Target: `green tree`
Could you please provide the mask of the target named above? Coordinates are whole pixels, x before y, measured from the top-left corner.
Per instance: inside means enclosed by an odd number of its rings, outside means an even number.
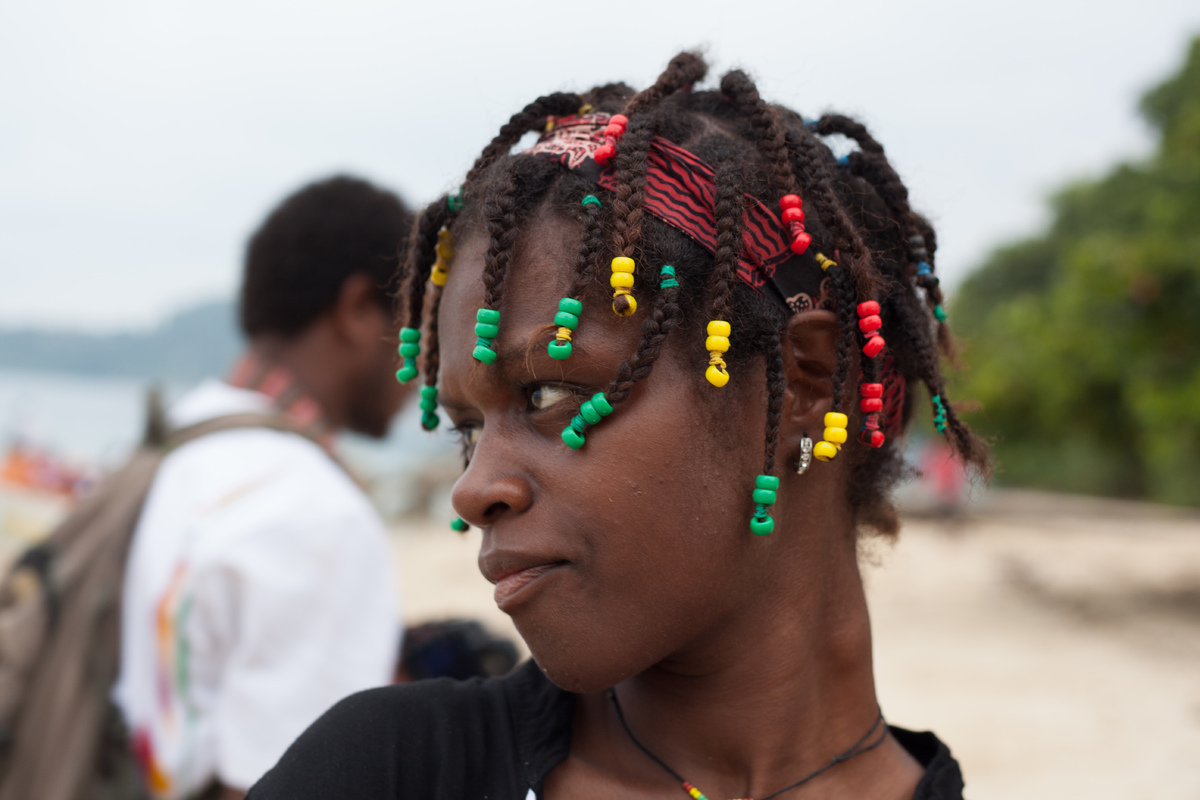
[[[1144,95],[1140,111],[1161,136],[1156,153],[1144,162],[1120,165],[1104,178],[1075,184],[1052,198],[1054,220],[1045,235],[999,250],[962,285],[951,308],[970,370],[960,382],[956,396],[980,400],[983,409],[972,417],[977,430],[994,438],[999,483],[1200,505],[1200,38],[1195,39],[1181,73]]]

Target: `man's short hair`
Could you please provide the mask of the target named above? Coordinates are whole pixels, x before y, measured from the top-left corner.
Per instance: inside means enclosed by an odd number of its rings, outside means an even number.
[[[267,218],[251,237],[247,247],[240,301],[240,323],[245,334],[252,338],[266,333],[290,337],[300,333],[334,305],[346,279],[360,272],[375,278],[381,305],[390,310],[389,288],[395,274],[401,249],[412,222],[412,213],[396,195],[357,178],[337,176],[305,186],[284,200]]]

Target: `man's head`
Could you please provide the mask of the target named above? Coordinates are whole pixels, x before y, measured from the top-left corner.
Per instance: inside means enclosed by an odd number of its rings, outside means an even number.
[[[240,303],[240,327],[255,348],[293,370],[323,408],[334,424],[373,436],[386,435],[388,424],[406,395],[393,378],[396,334],[391,311],[389,285],[413,216],[397,196],[358,179],[338,175],[302,188],[276,207],[248,241]]]

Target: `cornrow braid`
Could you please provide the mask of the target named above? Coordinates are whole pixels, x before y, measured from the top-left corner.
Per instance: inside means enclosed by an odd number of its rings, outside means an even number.
[[[632,97],[623,108],[623,114],[631,119],[636,114],[644,112],[675,92],[687,88],[703,79],[707,73],[707,65],[703,57],[696,53],[685,52],[677,55],[669,63],[667,67],[653,85]]]
[[[508,153],[526,133],[542,128],[549,117],[566,115],[576,112],[584,102],[578,94],[557,92],[537,98],[511,117],[509,121],[502,126],[499,132],[484,149],[465,178],[464,185],[474,184],[497,158]]]
[[[595,257],[604,245],[602,225],[602,202],[593,194],[587,194],[581,200],[583,229],[579,245],[574,276],[567,296],[560,300],[554,322],[558,328],[555,339],[547,347],[548,355],[557,360],[564,360],[570,357],[573,349],[571,341],[572,334],[579,323],[583,306],[581,298],[593,278]]]
[[[633,273],[635,255],[642,232],[648,152],[654,133],[651,121],[643,116],[630,122],[628,132],[624,135],[616,159],[616,172],[617,186],[613,193],[613,245],[616,255],[613,262],[614,282],[613,311],[620,316],[628,316],[636,312],[637,301],[629,292],[630,287],[618,285],[614,274],[621,272]]]
[[[763,474],[772,475],[775,469],[778,440],[786,382],[784,371],[782,343],[782,332],[772,335],[765,335],[760,345],[765,355],[766,365],[767,409]]]
[[[794,137],[788,136],[789,144],[796,173],[802,178],[823,225],[834,234],[836,245],[835,250],[839,251],[838,262],[847,270],[859,296],[868,297],[874,296],[881,276],[875,268],[869,250],[834,190],[832,176],[827,165],[833,160],[827,148],[816,139],[811,131],[801,125]]]
[[[722,79],[720,89],[733,105],[748,118],[769,167],[770,192],[776,199],[787,194],[799,194],[799,187],[794,173],[785,135],[775,111],[763,101],[754,82],[741,69],[728,72]]]
[[[614,411],[616,407],[625,401],[634,385],[649,376],[667,338],[683,317],[679,302],[679,287],[672,267],[666,266],[662,271],[670,270],[669,276],[662,279],[651,303],[651,307],[642,324],[643,334],[633,354],[618,366],[616,375],[609,383],[606,389],[581,405],[580,412],[562,432],[562,438],[573,450],[584,446],[586,428]]]
[[[417,358],[421,355],[420,338],[426,286],[425,266],[433,261],[437,249],[439,233],[450,215],[444,198],[428,206],[415,218],[406,254],[400,269],[401,274],[405,276],[397,294],[403,297],[403,321],[400,333],[399,355],[403,358],[403,364],[396,374],[396,379],[405,384],[418,375]]]

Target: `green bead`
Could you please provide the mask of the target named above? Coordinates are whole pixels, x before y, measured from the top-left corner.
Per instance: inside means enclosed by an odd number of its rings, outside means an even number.
[[[548,348],[548,353],[551,358],[558,360],[565,360],[571,355],[572,349],[572,342],[555,340],[549,343]]]
[[[678,281],[672,278],[668,278],[661,281],[660,286],[662,288],[677,288],[679,285]]]
[[[666,265],[661,268],[660,275],[660,288],[675,288],[679,286],[675,273],[674,266]]]
[[[947,319],[947,315],[941,304],[935,306],[934,310],[934,314],[936,318],[939,322],[943,322]]]
[[[752,518],[750,525],[751,531],[756,535],[763,536],[771,534],[774,528],[774,520],[769,516]]]
[[[500,320],[500,312],[496,310],[487,308],[480,308],[477,312],[477,322],[492,324],[498,324]]]
[[[489,347],[478,343],[473,350],[472,354],[475,359],[489,365],[494,363],[497,357],[496,352]]]
[[[422,398],[419,403],[420,409],[425,412],[436,412],[438,405],[436,399],[426,398]]]
[[[595,409],[591,401],[589,400],[581,404],[580,409],[580,414],[587,423],[591,425],[598,424],[602,419],[600,415]]]
[[[412,342],[405,342],[400,345],[399,350],[400,355],[406,358],[416,358],[420,353],[420,345]]]
[[[421,398],[429,398],[436,401],[438,390],[436,386],[428,385],[421,387],[420,394]]]
[[[448,206],[451,212],[456,212],[463,208],[462,189],[460,188],[456,193],[448,196]]]
[[[579,322],[579,317],[575,314],[559,311],[554,318],[554,324],[561,327],[567,327],[573,331],[577,326]]]
[[[420,331],[416,329],[405,327],[400,330],[400,342],[411,343],[419,342],[421,335]]]
[[[755,503],[760,503],[766,505],[770,505],[776,502],[776,492],[772,490],[759,488],[754,490],[753,495],[753,499]]]
[[[470,528],[469,524],[460,518],[456,518],[451,521],[450,525],[451,529],[457,532],[466,532]]]
[[[572,427],[568,427],[563,430],[561,435],[564,442],[572,449],[579,450],[585,443],[585,437]]]
[[[590,194],[583,197],[582,204],[585,207],[590,205],[594,205],[598,207],[602,207],[601,201],[594,195]]]
[[[559,301],[558,311],[572,314],[578,317],[582,313],[583,306],[581,301],[571,298],[564,298]]]
[[[604,393],[600,392],[593,396],[590,401],[595,409],[602,418],[612,414],[613,408],[606,398]]]
[[[582,434],[586,428],[587,423],[581,414],[577,414],[571,419],[570,426],[572,427],[578,432]]]
[[[428,431],[432,431],[437,429],[439,425],[439,418],[437,414],[432,412],[433,411],[426,410],[421,419],[421,424],[424,429]]]
[[[778,489],[781,480],[776,476],[761,474],[756,477],[756,488],[771,490],[773,491]]]
[[[481,338],[488,339],[495,339],[499,332],[498,324],[480,322],[475,325],[474,331],[476,335]]]
[[[406,383],[416,377],[418,373],[417,367],[411,364],[405,364],[402,368],[397,371],[396,376],[397,380],[402,383]]]

